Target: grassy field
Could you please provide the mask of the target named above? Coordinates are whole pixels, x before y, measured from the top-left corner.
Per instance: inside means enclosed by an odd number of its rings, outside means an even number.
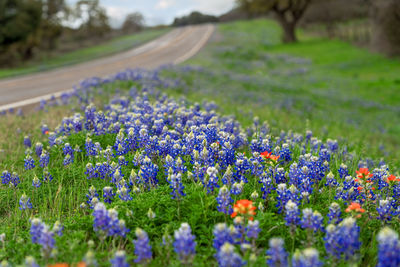
[[[204,98],[215,101],[226,113],[245,118],[248,114],[258,116],[261,121],[267,120],[271,127],[280,130],[292,130],[300,132],[311,129],[317,136],[335,138],[361,148],[365,154],[377,158],[387,155],[386,159],[395,167],[399,166],[400,150],[400,77],[400,61],[388,59],[384,57],[342,42],[316,38],[308,36],[302,32],[299,33],[301,42],[297,44],[281,44],[280,39],[280,29],[274,22],[263,20],[220,24],[219,31],[209,45],[186,64],[202,67],[201,70],[177,72],[176,76],[185,80],[188,85],[185,89],[185,95],[192,99]],[[251,122],[243,118],[242,123]]]
[[[107,56],[133,48],[149,41],[167,32],[170,29],[160,29],[156,30],[149,30],[134,34],[115,38],[102,44],[80,49],[55,56],[47,58],[42,58],[28,63],[24,66],[15,68],[0,69],[0,78],[5,78],[20,75],[43,71],[59,67],[71,65]]]
[[[322,266],[304,263],[316,255],[314,250],[304,250],[312,246],[325,266],[375,266],[377,262],[400,260],[389,258],[378,245],[400,256],[400,249],[386,244],[391,236],[399,245],[398,236],[389,230],[380,231],[385,225],[399,232],[399,181],[388,181],[389,173],[398,176],[399,116],[399,63],[340,42],[312,38],[300,32],[301,43],[286,45],[279,43],[279,27],[271,21],[257,20],[221,24],[209,45],[184,66],[171,66],[148,72],[135,71],[132,79],[100,83],[94,87],[85,87],[69,98],[67,105],[49,105],[37,113],[20,116],[9,114],[0,117],[0,170],[4,169],[0,194],[0,257],[13,265],[22,264],[27,256],[32,256],[41,265],[59,262],[77,263],[83,260],[89,267],[93,258],[101,266],[108,266],[119,250],[124,250],[131,265],[135,259],[143,265],[158,266],[223,266],[223,260],[241,258],[249,266],[272,264],[277,257],[290,261],[303,261],[303,266]],[[256,208],[255,225],[246,214],[237,213],[244,220],[232,219],[229,209],[239,199],[251,199]],[[47,168],[39,166],[40,155],[35,147],[39,141],[50,158]],[[192,259],[191,238],[180,225],[187,222],[196,240],[196,254]],[[105,204],[107,212],[95,202],[108,202],[103,191],[108,185],[116,194],[111,202]],[[372,177],[355,178],[360,167],[368,167]],[[137,227],[146,231],[152,250],[152,260],[148,259],[147,238]],[[258,154],[267,150],[280,159],[264,158]],[[282,238],[287,257],[278,242],[268,243],[274,237]],[[24,147],[24,136],[30,136],[32,149]],[[341,213],[334,215],[331,202],[337,202]],[[32,207],[24,207],[23,193],[30,199]],[[57,219],[64,226],[63,234],[58,236]],[[91,207],[109,214],[104,218],[92,211]],[[349,206],[353,201],[361,204],[365,211]],[[220,242],[232,242],[234,247],[228,245],[220,250]],[[90,101],[96,105],[96,113],[87,106]],[[44,223],[49,227],[48,231],[36,229]],[[306,207],[314,211],[308,221]],[[46,170],[53,176],[52,180],[45,179]],[[217,223],[224,223],[232,228],[226,229]],[[186,250],[189,256],[176,256]],[[292,204],[286,205],[291,200],[298,209],[299,215]],[[328,138],[338,139],[338,146]],[[389,167],[381,165],[382,157]],[[90,147],[98,141],[97,149]],[[131,231],[124,233],[123,225]],[[242,266],[238,259],[235,266]]]

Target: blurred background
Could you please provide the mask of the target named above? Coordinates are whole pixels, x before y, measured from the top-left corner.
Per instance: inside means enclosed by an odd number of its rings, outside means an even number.
[[[140,1],[130,0],[16,0],[0,0],[0,68],[6,68],[22,66],[30,62],[39,62],[63,53],[105,42],[117,37],[134,34],[147,29],[158,29],[170,26],[175,27],[210,22],[214,23],[255,18],[265,16],[278,21],[283,31],[283,42],[297,42],[296,29],[300,28],[312,34],[330,38],[337,38],[391,56],[398,56],[400,52],[400,1],[396,0],[297,0],[293,1],[285,0],[193,0],[189,1],[169,0]],[[295,3],[288,7],[289,2]]]

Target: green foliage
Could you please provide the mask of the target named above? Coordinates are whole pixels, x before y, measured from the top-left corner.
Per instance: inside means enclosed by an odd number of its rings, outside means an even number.
[[[218,18],[214,16],[210,15],[203,14],[199,12],[193,12],[189,14],[189,15],[174,19],[173,26],[182,26],[195,24],[210,23],[214,22],[218,22]]]

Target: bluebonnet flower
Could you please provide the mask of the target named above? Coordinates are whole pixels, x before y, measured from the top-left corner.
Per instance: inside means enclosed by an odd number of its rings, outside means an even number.
[[[34,160],[31,155],[27,155],[24,161],[25,162],[24,164],[25,170],[29,170],[35,168]]]
[[[17,173],[15,172],[13,172],[11,176],[10,185],[11,185],[16,188],[20,182],[20,179]]]
[[[377,236],[378,246],[378,258],[377,267],[393,267],[400,266],[400,244],[399,240],[398,233],[387,227],[386,227],[379,231]]]
[[[306,209],[303,209],[302,214],[303,214],[300,223],[301,227],[307,229],[311,229],[315,232],[317,232],[319,230],[323,231],[323,218],[321,214],[319,212],[315,211],[313,213],[312,209],[308,208],[304,208]]]
[[[168,181],[170,185],[170,187],[173,191],[170,194],[173,196],[170,198],[179,200],[180,199],[187,194],[183,193],[184,187],[182,183],[182,177],[181,173],[177,173],[175,174],[170,174],[168,177]]]
[[[236,195],[240,195],[242,192],[244,183],[242,180],[239,184],[239,182],[235,182],[232,186],[231,191],[230,189],[231,194]]]
[[[98,265],[98,263],[96,259],[95,254],[92,249],[89,249],[85,255],[82,261],[87,265],[85,266],[92,267],[97,267]]]
[[[89,188],[88,193],[89,194],[86,194],[87,199],[88,197],[87,203],[92,209],[95,205],[95,203],[92,203],[93,198],[96,198],[98,201],[99,194],[98,194],[96,189],[93,185]]]
[[[326,231],[326,235],[324,239],[327,253],[336,258],[340,259],[343,254],[345,259],[354,258],[356,254],[356,252],[360,249],[361,243],[359,240],[360,233],[360,229],[357,225],[355,219],[351,217],[347,217],[340,224],[336,226],[331,224],[327,227]]]
[[[233,199],[231,198],[229,189],[224,185],[221,189],[220,187],[219,193],[216,199],[218,204],[217,208],[218,210],[219,211],[224,213],[228,215],[230,215],[233,211],[231,204],[233,201]]]
[[[111,266],[112,267],[128,267],[130,266],[127,261],[126,259],[126,255],[124,251],[117,251],[114,256],[115,257],[110,260]]]
[[[269,241],[269,247],[266,253],[267,258],[266,262],[268,266],[273,267],[279,267],[288,266],[288,254],[284,248],[284,243],[283,239],[279,238],[271,238]]]
[[[11,173],[6,170],[4,171],[3,171],[1,176],[2,182],[2,184],[7,185],[8,185],[11,180]]]
[[[260,177],[259,183],[263,184],[262,185],[261,192],[262,190],[262,199],[263,197],[264,201],[271,192],[273,188],[272,181],[272,180],[269,176],[267,172],[263,172],[261,176]]]
[[[214,226],[213,233],[214,234],[213,245],[217,252],[218,252],[222,245],[226,242],[233,244],[235,243],[234,240],[237,231],[235,227],[231,226],[232,227],[228,227],[226,223],[219,223]]]
[[[63,234],[64,227],[61,223],[61,222],[57,220],[54,224],[53,227],[52,231],[58,235],[58,236],[62,236]]]
[[[118,164],[121,166],[126,166],[128,165],[128,161],[126,161],[124,156],[119,156],[118,159]]]
[[[180,228],[174,232],[174,235],[175,239],[173,245],[174,246],[174,250],[178,255],[179,259],[183,264],[187,264],[191,262],[192,261],[195,254],[195,250],[196,246],[195,237],[196,236],[192,235],[190,226],[186,223],[182,223]]]
[[[72,158],[74,157],[69,154],[67,154],[64,159],[63,162],[64,166],[66,166],[72,163],[73,163],[74,159]]]
[[[130,191],[125,185],[123,186],[122,187],[118,189],[117,193],[120,199],[124,201],[129,201],[133,199],[131,195],[130,196]]]
[[[71,155],[69,156],[73,157],[74,151],[70,144],[69,143],[65,143],[63,149],[64,156],[65,155]]]
[[[30,231],[32,243],[41,245],[43,254],[47,257],[49,256],[53,248],[55,247],[54,232],[50,231],[48,226],[39,219],[35,218],[31,220],[31,226]]]
[[[48,166],[49,162],[49,157],[50,159],[49,153],[44,150],[43,150],[41,154],[39,159],[40,167],[42,167],[43,168]]]
[[[392,205],[392,201],[386,199],[384,200],[379,200],[379,205],[376,209],[379,215],[377,218],[382,221],[386,222],[391,220],[393,215],[395,215],[395,210],[394,210]]]
[[[248,238],[251,239],[257,239],[259,234],[261,231],[260,227],[259,226],[259,222],[258,220],[254,220],[254,221],[249,220],[246,229],[246,233]]]
[[[341,210],[340,205],[334,202],[330,205],[329,209],[329,213],[327,215],[329,219],[328,223],[330,224],[333,223],[333,224],[337,224],[343,220],[340,218],[341,214]]]
[[[222,183],[225,184],[231,185],[232,183],[233,176],[232,167],[229,165],[226,170],[221,180],[222,180]]]
[[[42,178],[44,182],[50,182],[53,178],[53,177],[49,172],[47,167],[45,167],[43,171],[43,173]]]
[[[218,175],[218,169],[214,167],[208,167],[206,173],[207,173],[207,177],[208,179],[206,181],[207,192],[209,193],[214,191],[214,188],[219,187],[218,182],[218,178],[217,173]]]
[[[222,245],[221,249],[217,252],[216,256],[218,263],[220,267],[240,267],[245,265],[246,263],[241,257],[238,253],[235,252],[235,248],[231,243],[227,242]]]
[[[21,197],[19,201],[19,205],[20,205],[19,209],[21,210],[32,209],[32,204],[30,199],[24,192]]]
[[[30,148],[32,145],[31,141],[29,137],[30,136],[26,136],[25,135],[24,140],[23,142],[26,147]]]
[[[107,186],[103,188],[103,194],[104,202],[107,203],[111,203],[115,195],[116,194],[112,192],[113,188],[109,186]]]
[[[326,181],[325,186],[331,186],[329,187],[336,186],[338,185],[338,183],[335,178],[332,172],[329,172],[326,176]]]
[[[152,256],[151,246],[149,243],[149,239],[147,233],[143,230],[139,228],[137,228],[135,232],[136,234],[137,239],[133,241],[135,248],[135,254],[137,257],[135,260],[136,263],[147,263],[151,260]]]
[[[154,211],[150,208],[149,209],[147,213],[147,217],[152,220],[153,219],[157,216],[156,215]]]
[[[275,183],[278,184],[282,184],[286,183],[286,177],[284,168],[277,168],[275,172],[275,177],[274,175],[275,181]]]
[[[100,232],[101,238],[105,238],[107,236],[114,236],[118,235],[124,238],[130,230],[125,226],[125,220],[118,220],[118,212],[114,209],[107,210],[104,203],[100,202],[95,205],[93,213],[94,221],[93,226],[94,230]]]
[[[91,140],[88,136],[86,139],[85,145],[86,155],[89,156],[95,156],[97,155],[97,151],[94,144],[93,145],[92,138]]]
[[[38,265],[34,257],[30,256],[27,256],[25,259],[25,265],[23,266],[28,267],[40,267],[39,263]]]
[[[323,264],[319,259],[319,254],[317,250],[313,248],[307,248],[302,251],[303,252],[297,251],[295,252],[292,259],[292,267],[318,267],[323,266]]]
[[[94,168],[92,163],[87,163],[86,166],[86,172],[85,170],[86,177],[87,179],[91,179],[95,177],[96,177],[96,169]]]
[[[32,181],[32,186],[33,186],[37,188],[39,188],[41,186],[41,182],[39,178],[35,175]]]
[[[349,175],[348,169],[347,165],[346,165],[342,163],[339,168],[338,171],[340,178],[342,178],[342,179]]]
[[[292,153],[289,148],[289,145],[285,143],[283,144],[282,145],[282,149],[280,149],[279,154],[278,153],[280,159],[287,163],[288,161],[289,163],[292,159]],[[279,183],[281,183],[280,181]]]
[[[284,223],[288,226],[295,227],[300,221],[300,213],[298,207],[296,203],[290,200],[286,203],[285,210],[285,219],[286,223]]]
[[[276,197],[277,201],[276,207],[278,207],[278,213],[281,213],[289,199],[290,195],[289,196],[290,192],[291,191],[287,190],[287,185],[284,183],[282,183],[278,185],[277,188],[276,193],[277,191],[278,196]]]
[[[35,145],[35,152],[38,158],[39,157],[40,157],[42,153],[43,149],[43,144],[39,142],[38,141]]]

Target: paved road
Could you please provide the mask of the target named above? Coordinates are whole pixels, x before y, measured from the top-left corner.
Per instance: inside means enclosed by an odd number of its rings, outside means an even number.
[[[175,29],[168,33],[140,47],[108,57],[95,60],[89,62],[61,68],[53,70],[15,78],[0,80],[0,111],[3,110],[30,105],[37,103],[42,99],[49,99],[53,95],[58,96],[64,91],[69,90],[81,80],[86,78],[95,76],[100,77],[105,77],[127,68],[153,68],[165,64],[177,64],[184,61],[194,55],[203,47],[210,37],[214,30],[214,25],[201,25]]]

